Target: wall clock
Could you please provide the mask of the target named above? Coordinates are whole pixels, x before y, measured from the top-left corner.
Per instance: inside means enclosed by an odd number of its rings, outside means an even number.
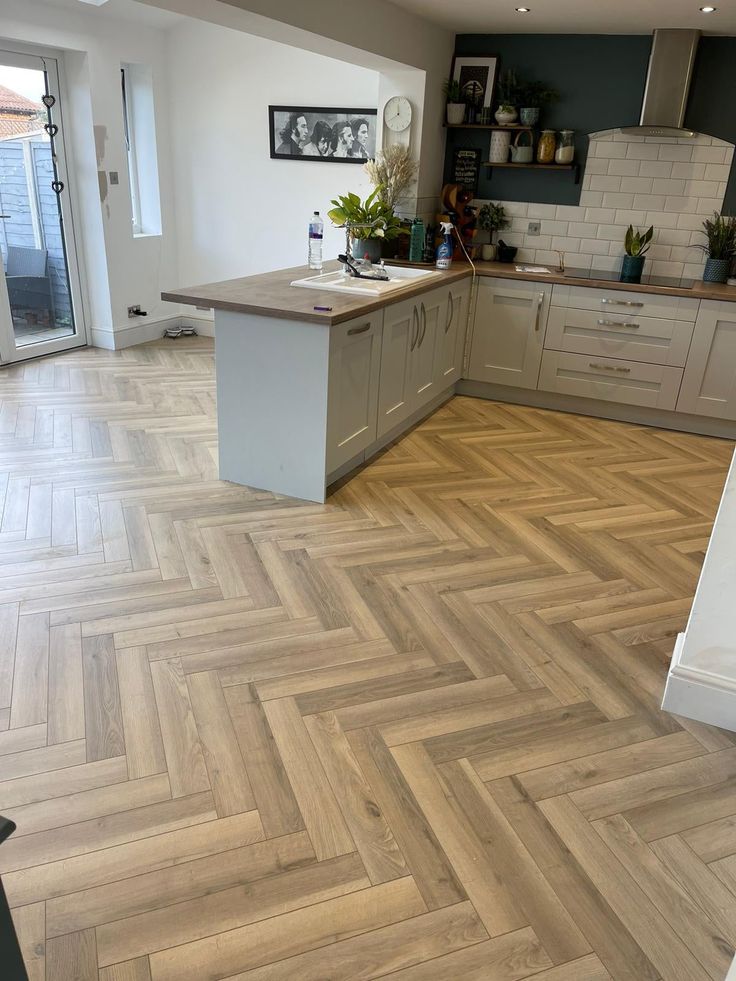
[[[402,132],[408,129],[411,124],[412,116],[412,109],[411,104],[407,98],[403,96],[394,96],[387,101],[384,108],[384,121],[386,128],[393,132]]]

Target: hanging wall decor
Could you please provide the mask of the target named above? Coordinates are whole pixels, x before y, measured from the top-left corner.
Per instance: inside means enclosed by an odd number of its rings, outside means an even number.
[[[51,94],[47,94],[43,95],[41,100],[45,107],[49,109],[54,106],[56,101],[55,97]]]
[[[49,122],[44,125],[44,129],[49,135],[52,139],[58,132],[58,125],[53,123]]]

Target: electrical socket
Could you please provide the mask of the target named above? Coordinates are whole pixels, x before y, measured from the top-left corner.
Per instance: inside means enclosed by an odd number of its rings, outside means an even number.
[[[541,221],[530,221],[528,224],[528,234],[532,236],[539,236],[541,233]]]
[[[139,317],[143,317],[147,316],[147,312],[141,309],[140,303],[127,307],[128,318],[133,319]]]

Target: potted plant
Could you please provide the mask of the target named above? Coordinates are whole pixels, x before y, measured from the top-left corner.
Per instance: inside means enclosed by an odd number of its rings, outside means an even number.
[[[534,126],[538,123],[541,107],[559,100],[559,93],[541,81],[536,80],[528,83],[523,83],[519,86],[518,99],[521,125]]]
[[[392,208],[381,196],[383,189],[380,184],[363,202],[357,194],[350,193],[332,200],[333,208],[327,213],[330,220],[337,226],[346,228],[350,236],[352,254],[357,258],[369,258],[373,263],[380,260],[382,242],[396,238],[399,234],[401,222],[395,215]]]
[[[509,220],[506,216],[504,208],[501,204],[496,204],[491,201],[482,206],[478,214],[478,225],[481,230],[489,233],[489,243],[482,245],[482,258],[488,262],[496,258],[496,246],[493,241],[495,232],[506,227],[510,224]]]
[[[518,116],[516,108],[519,88],[517,76],[513,70],[507,69],[501,76],[498,85],[498,91],[499,105],[495,115],[496,120],[499,125],[509,125],[515,122]]]
[[[451,79],[447,79],[443,85],[443,90],[446,97],[446,116],[448,125],[459,125],[463,123],[465,114],[465,104],[462,99],[460,83],[459,80]]]
[[[703,282],[725,283],[728,277],[731,262],[736,254],[736,217],[726,217],[715,211],[713,217],[703,222],[704,233],[707,241],[705,245],[698,245],[706,254],[707,258],[703,274]]]
[[[639,283],[641,279],[645,256],[650,246],[654,232],[652,225],[644,233],[634,229],[630,224],[625,235],[625,255],[623,259],[621,274],[620,278],[622,282]]]

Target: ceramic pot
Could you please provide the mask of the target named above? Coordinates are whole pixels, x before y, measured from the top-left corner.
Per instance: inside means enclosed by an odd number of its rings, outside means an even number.
[[[621,282],[640,283],[645,259],[645,256],[635,256],[625,255],[623,258],[620,280]]]
[[[517,247],[508,245],[502,240],[500,240],[497,247],[497,256],[500,262],[513,262],[518,251]]]
[[[531,163],[533,159],[533,138],[531,132],[522,130],[517,133],[513,144],[510,148],[512,162],[517,163]]]
[[[497,248],[495,244],[491,243],[482,244],[481,253],[483,261],[493,261],[496,257]]]
[[[510,132],[502,130],[493,130],[491,136],[489,154],[489,163],[504,163],[508,162],[509,154],[509,149],[511,136]]]
[[[534,126],[538,123],[540,115],[540,109],[536,107],[525,107],[519,109],[520,117],[520,124],[526,126]]]
[[[464,103],[453,103],[449,102],[446,107],[447,121],[448,125],[461,125],[464,121],[466,107]]]
[[[371,262],[376,263],[380,262],[382,245],[382,239],[378,238],[358,239],[353,238],[351,241],[351,249],[353,257],[357,259],[369,258]]]
[[[494,114],[498,125],[509,125],[515,123],[518,117],[517,110],[513,107],[506,106],[504,107],[499,107]]]
[[[720,283],[725,283],[728,277],[730,265],[730,260],[708,257],[704,268],[703,277],[703,282]]]

